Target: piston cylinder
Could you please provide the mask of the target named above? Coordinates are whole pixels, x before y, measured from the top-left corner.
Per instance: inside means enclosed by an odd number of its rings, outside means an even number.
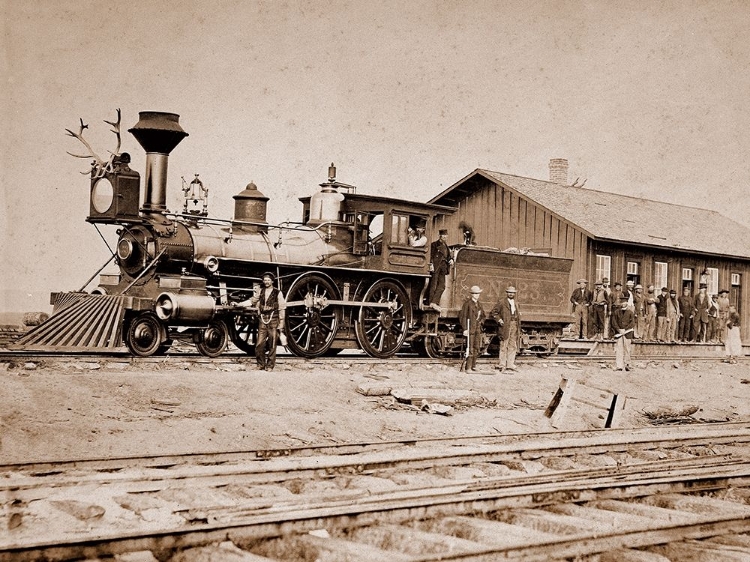
[[[213,297],[203,294],[190,294],[165,292],[160,294],[156,300],[155,309],[158,317],[163,321],[173,323],[180,322],[189,324],[204,323],[212,319],[215,313],[215,303]]]

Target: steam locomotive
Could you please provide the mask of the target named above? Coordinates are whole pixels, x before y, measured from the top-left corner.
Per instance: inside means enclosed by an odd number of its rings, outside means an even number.
[[[257,310],[237,305],[258,291],[263,272],[272,271],[287,300],[286,331],[288,349],[296,355],[309,358],[333,354],[343,349],[359,348],[372,357],[388,358],[407,345],[431,357],[458,352],[465,343],[456,317],[471,284],[483,285],[485,306],[492,306],[511,282],[519,289],[519,303],[524,313],[523,348],[553,352],[563,327],[571,321],[566,297],[572,260],[514,254],[466,244],[451,246],[455,263],[442,298],[440,314],[423,303],[429,282],[429,246],[412,247],[407,239],[408,228],[423,227],[428,240],[434,239],[442,217],[456,212],[455,208],[356,193],[356,187],[337,181],[334,164],[330,165],[327,179],[311,197],[302,197],[302,222],[271,225],[266,221],[267,199],[252,183],[235,196],[234,218],[228,221],[209,217],[205,207],[188,209],[188,203],[197,204],[205,190],[198,176],[183,189],[186,196],[184,212],[172,213],[166,208],[168,154],[187,136],[174,113],[142,112],[130,132],[147,153],[142,204],[140,174],[129,167],[130,155],[115,151],[107,163],[96,157],[91,170],[89,224],[118,225],[118,240],[112,257],[120,270],[116,275],[102,274],[94,292],[52,293],[53,316],[17,342],[22,349],[92,350],[115,349],[124,345],[138,357],[165,353],[176,340],[191,340],[203,356],[215,357],[226,351],[229,342],[244,352],[254,353],[258,322]],[[492,327],[488,324],[485,345],[493,341]],[[79,134],[67,131],[82,141],[83,121]],[[115,132],[119,136],[119,109]]]

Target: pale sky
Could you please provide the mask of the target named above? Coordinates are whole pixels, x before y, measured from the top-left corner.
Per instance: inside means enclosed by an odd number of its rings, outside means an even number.
[[[358,186],[358,192],[425,201],[478,167],[547,180],[549,158],[568,158],[570,181],[587,179],[586,187],[716,210],[749,226],[750,147],[750,1],[513,1],[345,0],[287,2],[246,0],[97,2],[86,0],[0,0],[3,30],[2,53],[0,197],[1,225],[0,310],[47,310],[50,291],[77,290],[110,255],[98,233],[88,222],[88,162],[67,155],[83,148],[63,130],[77,129],[79,117],[89,124],[86,134],[100,154],[114,148],[115,140],[106,123],[122,108],[123,132],[137,123],[139,110],[174,112],[189,135],[172,153],[169,164],[168,205],[173,212],[181,208],[180,178],[198,173],[208,188],[210,214],[231,219],[234,196],[252,180],[269,199],[269,221],[301,218],[299,197],[311,195],[335,161],[340,181]],[[122,149],[132,154],[132,167],[143,174],[145,155],[132,136],[124,132]],[[115,227],[103,227],[104,236],[113,244]]]

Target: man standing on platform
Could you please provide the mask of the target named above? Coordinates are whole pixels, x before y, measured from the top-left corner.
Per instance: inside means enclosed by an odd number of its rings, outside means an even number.
[[[719,296],[717,300],[718,306],[719,330],[718,334],[719,342],[723,344],[726,340],[730,301],[728,297],[728,290],[723,289],[719,292]]]
[[[478,302],[482,289],[477,285],[470,287],[470,297],[464,301],[459,317],[459,320],[463,330],[463,334],[467,339],[467,347],[468,353],[465,368],[466,371],[476,371],[476,362],[482,347],[482,327],[486,317],[482,305]]]
[[[506,298],[497,303],[489,315],[496,320],[498,324],[498,332],[501,342],[499,356],[499,364],[497,368],[502,372],[506,370],[516,372],[515,358],[519,348],[520,328],[520,312],[517,304],[515,300],[516,290],[514,286],[509,286],[506,290]]]
[[[695,314],[694,303],[693,299],[690,295],[690,288],[686,286],[687,287],[683,287],[682,295],[678,298],[679,310],[679,318],[678,339],[682,342],[688,342],[692,340],[693,336],[692,334],[693,320]]]
[[[707,294],[707,284],[700,284],[699,291],[694,300],[694,308],[695,312],[694,323],[695,341],[700,342],[706,342],[707,328],[709,320],[709,316],[708,312],[711,305],[710,297]]]
[[[635,339],[639,340],[643,338],[646,324],[646,311],[647,313],[646,299],[644,294],[642,285],[639,284],[635,286],[635,291],[633,299],[634,303],[634,311],[636,324],[635,327]]]
[[[439,229],[439,239],[431,243],[430,264],[429,268],[432,275],[431,276],[428,291],[428,305],[439,313],[442,313],[439,304],[445,288],[445,277],[449,274],[450,266],[453,265],[450,249],[447,244],[448,233],[447,229]]]
[[[616,361],[615,370],[626,371],[630,371],[631,349],[632,340],[634,336],[635,319],[627,299],[621,299],[612,315],[612,325],[615,332],[614,336],[616,341],[615,349],[616,353]]]
[[[583,339],[587,337],[589,307],[591,303],[592,297],[591,291],[587,289],[587,279],[578,279],[579,288],[574,291],[571,296],[570,301],[573,305],[573,311],[575,315],[575,319],[574,338]]]
[[[593,330],[595,333],[595,338],[598,342],[604,340],[605,318],[609,311],[609,302],[601,281],[597,281],[595,284],[595,288],[592,301],[593,319]]]

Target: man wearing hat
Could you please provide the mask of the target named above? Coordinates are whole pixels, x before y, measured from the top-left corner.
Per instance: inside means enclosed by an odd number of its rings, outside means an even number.
[[[657,312],[656,307],[657,301],[657,297],[655,293],[655,289],[653,285],[649,285],[647,289],[646,302],[647,308],[644,335],[644,341],[652,341],[656,339],[657,327]]]
[[[592,301],[592,316],[593,324],[592,328],[595,333],[595,339],[598,341],[602,341],[606,325],[605,319],[609,311],[609,303],[608,296],[604,289],[602,281],[596,281]]]
[[[256,343],[256,360],[259,370],[274,370],[276,358],[276,349],[280,335],[284,329],[286,303],[282,292],[274,286],[275,276],[270,272],[265,272],[262,276],[263,286],[257,294],[252,297],[251,304],[258,307],[259,317],[258,337]]]
[[[481,351],[482,345],[482,327],[486,317],[483,307],[479,302],[479,298],[482,290],[479,286],[475,285],[470,288],[470,297],[466,299],[463,305],[459,316],[459,320],[462,327],[464,337],[467,337],[467,347],[468,353],[465,368],[466,371],[476,371],[476,361]]]
[[[612,289],[610,286],[610,282],[608,277],[602,277],[602,285],[607,301],[607,311],[605,315],[604,324],[603,337],[608,338],[610,334],[610,319],[613,307],[612,306],[613,302],[611,296],[612,298]]]
[[[635,320],[635,339],[642,339],[644,335],[646,320],[646,312],[647,308],[645,295],[643,293],[643,288],[641,284],[637,284],[634,289],[633,301]]]
[[[729,292],[723,288],[719,293],[717,300],[718,308],[719,328],[718,335],[720,344],[726,342],[727,329],[730,301],[728,296]]]
[[[591,291],[587,289],[587,280],[582,278],[577,281],[579,288],[573,291],[569,301],[573,304],[573,311],[575,315],[574,334],[574,338],[583,339],[587,337],[588,323],[588,313],[592,299],[592,295]]]
[[[695,334],[695,341],[700,342],[705,342],[707,333],[707,328],[709,320],[709,316],[708,312],[711,305],[710,297],[707,294],[707,284],[701,283],[699,287],[699,292],[694,299],[694,308],[695,312],[693,329]]]
[[[678,339],[682,342],[690,342],[693,338],[692,329],[695,312],[694,307],[694,300],[690,293],[690,287],[685,286],[682,291],[682,295],[678,298],[679,310],[679,316]]]
[[[630,371],[631,349],[631,341],[634,336],[635,319],[632,311],[626,298],[621,298],[617,304],[617,308],[613,311],[612,318],[612,324],[614,331],[616,358],[615,370]]]
[[[667,287],[661,287],[661,294],[656,297],[656,308],[657,330],[657,341],[664,344],[667,340],[667,333],[669,328],[668,323],[668,306],[669,296]]]
[[[445,277],[448,275],[450,267],[453,263],[450,250],[447,244],[448,233],[447,229],[439,229],[439,239],[435,241],[431,244],[430,262],[429,268],[432,273],[428,289],[428,305],[439,313],[441,312],[439,304],[445,288]]]
[[[673,343],[678,341],[678,337],[677,333],[679,328],[679,314],[680,310],[676,290],[670,288],[669,297],[667,304],[667,316],[668,330],[666,336],[666,341],[669,343]]]
[[[516,291],[515,287],[509,286],[506,290],[506,298],[500,300],[492,309],[490,316],[496,320],[498,324],[498,334],[500,341],[499,364],[497,368],[502,372],[506,370],[512,371],[516,371],[515,358],[519,348],[520,328],[520,313],[517,302],[515,301]]]

